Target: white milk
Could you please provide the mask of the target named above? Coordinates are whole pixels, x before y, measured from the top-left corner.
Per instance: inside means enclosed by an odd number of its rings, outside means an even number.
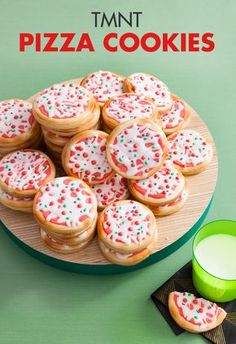
[[[195,249],[194,253],[197,260],[204,270],[215,276],[223,279],[236,280],[236,237],[231,235],[223,234],[216,234],[208,237],[199,242],[199,243]]]

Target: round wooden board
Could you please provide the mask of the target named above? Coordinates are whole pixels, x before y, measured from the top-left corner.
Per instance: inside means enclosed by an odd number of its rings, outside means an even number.
[[[208,212],[213,195],[216,183],[218,166],[215,145],[210,133],[207,127],[198,114],[192,109],[192,115],[188,127],[195,129],[207,138],[212,141],[214,150],[213,158],[207,170],[197,175],[187,177],[190,192],[188,200],[182,209],[178,212],[169,216],[157,218],[157,222],[159,234],[157,244],[151,256],[144,261],[134,266],[127,267],[110,264],[103,256],[98,248],[97,239],[95,238],[90,245],[79,252],[71,254],[65,255],[53,252],[44,244],[40,238],[39,231],[39,226],[32,215],[14,211],[7,208],[0,204],[0,208],[1,226],[18,245],[33,256],[48,264],[70,271],[93,274],[108,274],[132,271],[154,263],[164,258],[182,246],[198,229]]]

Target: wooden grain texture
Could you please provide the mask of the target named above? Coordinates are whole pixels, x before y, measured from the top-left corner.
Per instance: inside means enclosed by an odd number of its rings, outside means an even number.
[[[186,177],[190,191],[189,197],[183,208],[178,212],[169,216],[157,218],[158,232],[159,230],[158,241],[153,253],[159,250],[163,250],[168,246],[180,238],[192,228],[207,207],[214,192],[217,176],[217,157],[214,143],[210,133],[207,127],[198,114],[192,109],[192,116],[190,121],[188,127],[194,129],[212,141],[214,148],[213,158],[210,164],[206,170],[198,175]],[[110,264],[102,255],[98,247],[97,238],[94,239],[90,245],[79,252],[71,254],[65,255],[53,252],[44,244],[40,238],[39,231],[39,226],[31,214],[26,214],[14,211],[7,208],[0,204],[0,219],[13,235],[34,249],[47,255],[61,260],[76,263],[98,265]]]

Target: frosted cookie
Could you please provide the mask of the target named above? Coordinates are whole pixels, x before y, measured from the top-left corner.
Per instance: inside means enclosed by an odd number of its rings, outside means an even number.
[[[169,310],[171,315],[178,325],[182,328],[189,332],[195,333],[199,333],[203,332],[208,331],[218,326],[222,323],[225,318],[227,314],[224,309],[221,308],[216,304],[202,298],[197,298],[192,294],[187,292],[181,293],[176,291],[169,294],[168,303]]]
[[[0,144],[12,144],[16,145],[18,144],[22,144],[29,139],[33,137],[40,129],[38,123],[36,122],[32,113],[32,105],[30,102],[18,99],[9,99],[0,102]]]
[[[124,93],[124,94],[114,97],[107,101],[102,109],[102,115],[105,126],[111,129],[114,129],[118,125],[125,122],[133,119],[146,118],[151,119],[155,121],[159,116],[159,114],[155,105],[152,100],[144,96],[133,93]]]
[[[164,205],[158,206],[149,206],[150,210],[151,209],[155,216],[165,216],[170,215],[178,211],[183,207],[187,200],[188,199],[189,191],[188,186],[187,188],[186,184],[183,190],[178,196],[176,199]]]
[[[63,149],[62,158],[63,166],[68,175],[74,176],[79,178],[83,180],[87,183],[92,185],[104,182],[107,179],[111,177],[114,173],[111,167],[108,162],[106,155],[106,144],[108,135],[101,131],[92,130],[88,130],[80,133],[72,138]]]
[[[47,155],[39,151],[30,149],[24,149],[16,151],[5,156],[0,162],[0,188],[9,193],[21,197],[34,196],[41,186],[45,184],[50,180],[54,178],[55,174],[55,169],[54,165]]]
[[[145,95],[153,100],[158,110],[162,112],[170,111],[172,104],[172,99],[170,91],[168,87],[160,80],[154,76],[144,73],[134,73],[125,79],[124,88],[126,92],[132,92]]]
[[[32,212],[33,201],[33,197],[17,197],[8,193],[1,189],[0,190],[0,203],[1,203],[5,206],[11,209],[26,212]]]
[[[99,217],[97,227],[99,240],[100,240],[107,246],[112,249],[121,253],[131,253],[139,251],[153,242],[157,230],[155,218],[150,209],[138,202],[130,200],[125,200],[112,203],[103,210]]]
[[[191,129],[185,129],[173,134],[168,137],[168,144],[169,148],[168,157],[175,165],[179,167],[183,174],[187,175],[191,175],[199,173],[203,171],[209,164],[212,158],[213,154],[213,148],[211,143],[196,131]]]
[[[175,96],[172,96],[173,101],[172,106],[170,110],[162,114],[161,115],[160,119],[162,124],[162,128],[166,135],[169,135],[179,130],[184,128],[188,123],[190,118],[190,109],[186,102],[179,98]]]
[[[123,89],[124,77],[115,73],[108,71],[98,71],[93,73],[92,73],[86,77],[82,80],[81,85],[88,89],[93,95],[95,99],[101,106],[108,100],[112,97],[119,95],[123,93]]]
[[[101,209],[105,208],[108,205],[115,201],[123,200],[128,198],[129,194],[129,192],[126,179],[123,177],[117,174],[114,175],[114,176],[108,179],[104,182],[100,184],[92,185],[92,189],[96,196],[98,204],[98,208]]]
[[[153,206],[163,205],[175,200],[178,196],[183,190],[185,185],[185,179],[181,172],[175,167],[171,161],[165,161],[160,170],[156,172],[148,178],[140,180],[129,180],[129,189],[133,196],[139,201],[149,205],[155,205]]]
[[[36,219],[42,227],[46,227],[49,231],[61,234],[67,233],[68,234],[77,234],[81,233],[87,229],[92,225],[97,214],[97,202],[94,194],[87,184],[77,178],[69,177],[59,177],[49,182],[39,190],[35,197],[33,207],[33,212]]]
[[[59,242],[59,241],[55,239],[47,233],[42,229],[40,229],[40,234],[41,238],[46,245],[52,250],[58,253],[67,254],[74,253],[79,251],[87,246],[91,241],[94,237],[95,233],[93,232],[89,238],[87,240],[80,243],[76,245],[71,245],[67,243],[63,242]]]
[[[154,241],[149,245],[147,247],[143,248],[142,249],[132,253],[121,253],[114,250],[105,245],[102,241],[99,241],[99,247],[102,253],[105,257],[106,259],[115,264],[127,266],[129,266],[137,264],[149,257],[149,256],[152,252],[154,248],[155,241]]]
[[[37,121],[41,124],[49,128],[55,128],[64,130],[78,127],[82,121],[86,121],[86,117],[90,115],[95,105],[95,101],[91,94],[88,90],[76,83],[62,83],[60,84],[56,84],[40,92],[35,98],[33,104],[33,113]]]
[[[148,119],[140,119],[126,122],[116,127],[109,136],[107,142],[107,155],[109,163],[116,172],[128,179],[143,179],[155,173],[159,169],[160,169],[167,155],[167,143],[166,136],[158,125]]]

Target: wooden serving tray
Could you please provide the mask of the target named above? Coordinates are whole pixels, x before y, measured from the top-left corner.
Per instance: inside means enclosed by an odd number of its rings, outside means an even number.
[[[89,246],[76,253],[64,255],[52,251],[41,241],[39,233],[39,226],[32,215],[14,211],[7,208],[0,204],[0,225],[13,240],[22,248],[33,256],[48,264],[71,271],[92,274],[108,274],[126,272],[138,269],[156,262],[166,257],[183,245],[197,231],[204,219],[209,209],[216,183],[218,166],[215,146],[208,128],[198,114],[192,109],[192,115],[188,127],[196,130],[207,138],[213,142],[213,148],[214,152],[212,161],[206,170],[198,175],[186,177],[189,187],[190,192],[188,200],[182,209],[176,213],[165,217],[161,217],[157,218],[157,222],[159,234],[157,244],[151,256],[144,261],[136,265],[128,267],[115,265],[108,262],[101,253],[98,246],[96,237]]]

